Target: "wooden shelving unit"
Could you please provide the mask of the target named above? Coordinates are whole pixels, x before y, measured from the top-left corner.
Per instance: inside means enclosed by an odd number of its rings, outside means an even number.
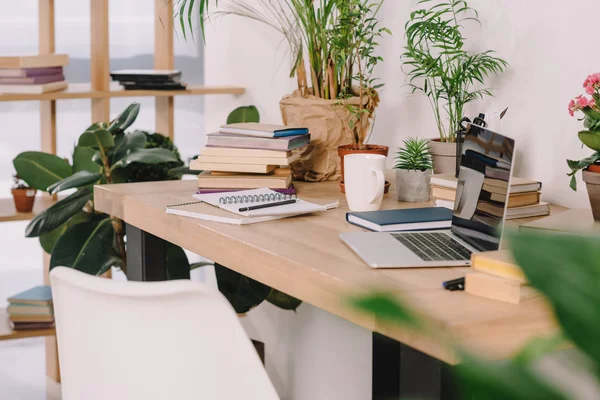
[[[57,125],[56,120],[56,104],[57,100],[82,99],[90,99],[92,123],[110,120],[110,98],[155,97],[155,131],[174,138],[174,98],[179,96],[200,95],[239,95],[244,93],[245,89],[241,87],[216,87],[193,85],[182,91],[143,91],[139,90],[127,91],[111,83],[110,72],[109,33],[109,0],[89,0],[91,17],[90,38],[90,51],[91,78],[89,84],[72,84],[64,91],[41,94],[0,94],[0,102],[13,101],[40,101],[41,151],[56,154]],[[155,20],[154,69],[174,69],[173,22],[173,0],[154,0]],[[38,0],[39,18],[39,54],[55,54],[55,0]],[[54,203],[51,198],[46,197],[36,199],[35,211],[26,214],[16,213],[11,198],[0,199],[0,222],[28,220]],[[12,331],[8,325],[5,310],[0,310],[0,340],[16,339],[24,337],[45,336],[54,336],[54,330],[19,332]],[[60,382],[60,375],[55,337],[48,337],[46,341],[46,375]],[[46,253],[44,259],[44,283],[49,284],[48,274],[49,257]]]

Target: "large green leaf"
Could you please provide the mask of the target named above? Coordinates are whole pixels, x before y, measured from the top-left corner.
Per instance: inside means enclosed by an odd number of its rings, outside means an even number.
[[[33,218],[26,228],[26,237],[37,237],[43,234],[49,233],[60,226],[76,214],[81,211],[88,201],[92,199],[93,195],[91,188],[88,187],[81,189],[62,200],[56,203]]]
[[[600,151],[600,132],[581,131],[578,135],[581,142],[589,148],[595,151]]]
[[[139,113],[140,107],[140,103],[132,103],[118,116],[110,123],[108,129],[112,134],[119,130],[124,131],[133,124],[137,117]]]
[[[266,300],[272,304],[282,309],[295,311],[300,305],[302,301],[275,289],[271,289],[269,294]]]
[[[114,139],[112,135],[108,130],[104,129],[97,129],[95,130],[89,130],[85,132],[79,137],[78,146],[85,147],[90,147],[96,149],[100,149],[100,145],[105,149],[112,148],[115,144]]]
[[[73,153],[73,171],[74,173],[82,171],[97,172],[101,172],[101,166],[93,161],[95,155],[97,151],[90,147],[84,147],[76,146]]]
[[[167,280],[190,279],[190,263],[183,249],[180,247],[168,242],[166,244],[166,258]]]
[[[228,300],[238,314],[245,314],[263,302],[269,294],[271,289],[267,286],[257,281],[253,280],[223,266],[215,263],[215,271],[219,290]]]
[[[84,211],[80,211],[63,224],[49,233],[41,235],[39,237],[40,244],[46,253],[51,254],[54,247],[59,238],[64,234],[69,227],[79,223],[86,222],[91,219],[92,215]]]
[[[78,224],[71,227],[60,237],[54,248],[50,262],[50,269],[59,266],[69,267],[93,275],[100,275],[107,271],[111,266],[119,264],[113,252],[114,232],[112,222],[110,218],[106,218],[100,221],[95,221]]]
[[[129,152],[122,158],[118,162],[114,163],[111,169],[122,168],[134,162],[145,164],[155,164],[171,162],[177,162],[178,160],[175,154],[169,150],[161,148],[156,148],[154,149],[134,149]]]
[[[566,336],[580,349],[600,366],[600,347],[598,343],[600,332],[600,239],[593,237],[581,237],[574,235],[521,232],[510,235],[510,242],[516,262],[522,267],[530,283],[547,297]]]
[[[58,193],[65,190],[74,188],[78,188],[90,185],[99,181],[104,175],[100,173],[93,173],[85,170],[76,173],[67,178],[48,187],[48,191],[53,194]]]
[[[131,133],[125,133],[117,134],[115,138],[115,147],[113,148],[111,153],[112,157],[112,163],[114,164],[126,155],[128,151],[138,148],[141,149],[145,148],[147,143],[146,136],[143,131],[135,131]]]
[[[383,321],[398,324],[403,324],[409,326],[418,327],[421,323],[419,319],[406,307],[395,299],[392,295],[384,293],[375,293],[356,297],[351,300],[352,305],[359,310],[369,314],[375,315]]]
[[[55,155],[39,152],[24,152],[18,155],[13,161],[14,166],[18,176],[27,183],[31,187],[43,191],[47,191],[47,188],[57,182],[71,175],[72,169],[67,161]]]
[[[260,115],[258,109],[254,106],[244,106],[236,109],[230,113],[227,119],[227,124],[240,123],[253,122],[257,123],[260,122]]]

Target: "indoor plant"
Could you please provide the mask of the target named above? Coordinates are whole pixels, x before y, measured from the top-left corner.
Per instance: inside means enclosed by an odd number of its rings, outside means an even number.
[[[600,221],[600,73],[596,73],[587,77],[583,85],[587,94],[591,96],[591,98],[580,95],[570,101],[568,108],[569,114],[573,117],[578,110],[583,113],[584,129],[578,133],[578,137],[583,144],[595,152],[592,155],[579,161],[567,160],[568,165],[571,171],[568,175],[571,176],[570,186],[573,190],[577,191],[577,183],[575,175],[579,170],[583,170],[583,179],[586,183],[589,198],[594,218],[596,221]]]
[[[13,196],[15,207],[18,212],[25,213],[32,212],[35,200],[36,190],[28,186],[23,180],[18,177],[18,175],[14,175],[14,184],[11,190]]]
[[[430,182],[432,171],[432,161],[428,146],[428,140],[424,139],[409,138],[404,140],[404,147],[399,149],[396,156],[396,176],[398,200],[409,202],[426,202],[430,200]]]
[[[376,16],[381,5],[365,0],[261,0],[249,5],[245,0],[178,0],[179,17],[184,33],[192,29],[191,16],[197,4],[202,30],[210,3],[216,5],[214,15],[236,15],[250,18],[264,23],[280,32],[288,42],[292,59],[290,76],[296,76],[299,88],[295,93],[283,97],[280,104],[284,124],[308,127],[311,133],[311,146],[304,150],[299,160],[292,164],[295,178],[312,181],[335,180],[341,178],[341,168],[337,151],[339,146],[354,143],[364,143],[370,122],[378,102],[376,90],[380,85],[370,78],[373,66],[382,59],[372,54],[377,44],[376,38],[389,30],[378,27]],[[353,107],[359,111],[348,113],[348,106]]]
[[[491,75],[502,73],[507,66],[506,61],[493,56],[492,50],[474,54],[465,50],[465,38],[463,34],[463,24],[470,19],[478,22],[478,13],[463,0],[447,0],[440,3],[436,2],[427,9],[420,9],[413,12],[405,26],[407,44],[402,55],[403,68],[405,68],[413,94],[421,93],[427,96],[432,108],[440,139],[433,139],[430,143],[435,173],[454,173],[456,166],[456,132],[460,129],[459,125],[463,115],[465,105],[471,101],[491,95],[491,89],[476,86],[485,84],[485,79]],[[423,0],[418,3],[431,3],[433,0]]]

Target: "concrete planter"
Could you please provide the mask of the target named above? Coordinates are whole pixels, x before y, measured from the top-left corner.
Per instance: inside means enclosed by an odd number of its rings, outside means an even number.
[[[411,170],[396,169],[396,177],[398,200],[406,202],[428,202],[430,199],[430,182],[432,171],[430,170],[425,171]]]
[[[439,139],[434,139],[429,142],[429,147],[433,162],[433,173],[437,174],[456,173],[456,143],[439,142]]]
[[[583,170],[583,179],[586,185],[594,219],[596,221],[600,221],[600,173],[596,172],[592,172],[588,170]]]

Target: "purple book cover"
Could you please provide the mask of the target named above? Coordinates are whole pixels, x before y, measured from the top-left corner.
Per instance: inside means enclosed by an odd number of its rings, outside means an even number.
[[[22,78],[55,75],[59,75],[63,73],[63,67],[49,67],[47,68],[34,68],[12,69],[0,69],[0,78]]]
[[[8,77],[0,77],[0,84],[30,85],[37,84],[44,84],[62,81],[66,80],[62,74],[57,74],[55,75],[40,76],[28,77],[23,77],[19,78],[15,77],[10,78]]]
[[[204,189],[200,189],[195,193],[198,194],[206,194],[225,193],[241,191],[246,190],[251,190],[249,189],[214,189],[206,188]],[[274,191],[281,194],[288,195],[292,195],[297,194],[296,190],[293,185],[289,187],[291,188],[283,189],[271,189]]]

